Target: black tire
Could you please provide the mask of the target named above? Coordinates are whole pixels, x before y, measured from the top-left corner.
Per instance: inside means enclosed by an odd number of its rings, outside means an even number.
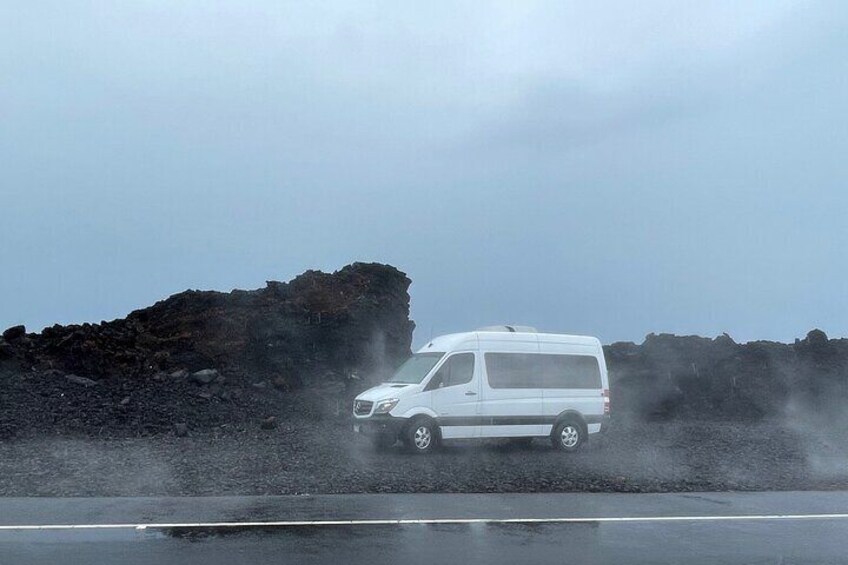
[[[403,435],[404,444],[410,452],[418,454],[425,454],[430,453],[435,450],[438,445],[440,437],[440,433],[434,420],[428,417],[417,417],[406,428]]]
[[[584,444],[587,439],[587,428],[582,422],[575,418],[571,417],[562,420],[555,425],[552,431],[550,439],[554,449],[565,452],[572,452],[576,451]]]

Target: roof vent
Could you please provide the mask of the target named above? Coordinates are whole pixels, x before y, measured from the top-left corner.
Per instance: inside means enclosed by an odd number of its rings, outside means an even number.
[[[537,333],[536,327],[516,325],[497,325],[495,326],[489,326],[480,328],[476,331],[490,332],[529,333]]]

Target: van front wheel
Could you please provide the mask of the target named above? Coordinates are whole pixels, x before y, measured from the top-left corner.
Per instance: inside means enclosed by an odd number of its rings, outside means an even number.
[[[554,448],[561,451],[570,452],[576,451],[585,441],[586,437],[586,428],[577,422],[570,419],[561,422],[555,426],[551,436],[551,441]]]
[[[404,436],[404,443],[411,452],[416,453],[423,454],[432,452],[436,448],[439,437],[439,433],[434,421],[430,418],[424,417],[420,417],[413,420],[406,429]]]

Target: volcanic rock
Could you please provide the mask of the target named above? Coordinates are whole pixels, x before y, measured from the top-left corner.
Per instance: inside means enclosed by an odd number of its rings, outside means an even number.
[[[218,371],[214,369],[204,369],[196,372],[191,375],[191,379],[195,382],[202,384],[209,384],[216,380],[218,376]]]
[[[286,389],[294,390],[327,374],[341,376],[353,371],[374,376],[375,381],[409,355],[414,324],[409,320],[409,279],[394,267],[377,264],[354,263],[334,273],[308,271],[288,283],[269,281],[263,289],[251,291],[235,290],[229,293],[189,290],[111,322],[49,327],[34,335],[28,348],[13,351],[22,359],[22,366],[39,370],[54,368],[70,373],[104,377],[151,377],[162,370],[176,376],[184,369],[193,372],[215,370],[232,375],[254,375],[271,380],[281,376]],[[26,334],[22,326],[4,331],[7,343]],[[207,377],[196,377],[203,383]]]
[[[85,387],[89,387],[97,385],[97,382],[89,378],[71,374],[65,376],[66,380],[75,384],[81,385]]]
[[[667,334],[649,334],[641,345],[621,342],[604,347],[610,378],[613,417],[645,419],[672,418],[754,420],[769,417],[787,417],[786,410],[805,407],[814,412],[841,411],[840,405],[848,398],[848,339],[829,340],[821,330],[814,330],[793,345],[763,341],[736,344],[726,333],[715,339]]]
[[[819,348],[826,347],[828,343],[828,338],[825,332],[819,329],[814,329],[807,333],[806,340],[805,340],[808,345],[815,348]]]
[[[26,335],[26,329],[24,325],[19,325],[8,328],[4,331],[2,335],[3,339],[7,341],[7,342],[11,342],[21,338]]]

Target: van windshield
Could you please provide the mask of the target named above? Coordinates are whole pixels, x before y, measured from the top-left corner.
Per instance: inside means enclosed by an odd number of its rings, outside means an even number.
[[[387,382],[395,383],[416,384],[420,383],[440,359],[444,356],[444,352],[428,352],[415,354],[402,364],[391,378]]]

